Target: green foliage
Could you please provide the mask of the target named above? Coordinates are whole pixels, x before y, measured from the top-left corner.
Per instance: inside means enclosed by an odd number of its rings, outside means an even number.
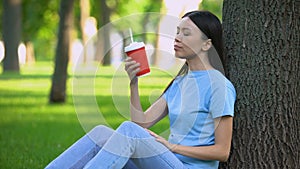
[[[117,5],[115,10],[111,17],[112,19],[113,20],[118,19],[125,16],[134,14],[138,13],[153,12],[160,12],[160,8],[161,6],[162,0],[133,0],[129,1],[121,0],[123,1],[119,1],[118,5]]]
[[[54,57],[55,46],[55,42],[57,34],[57,30],[59,19],[58,11],[59,11],[59,0],[46,0],[42,1],[38,0],[22,0],[22,24],[23,28],[22,33],[23,41],[32,41],[34,45],[35,54],[38,60],[48,60]]]
[[[106,2],[111,11],[111,15],[110,20],[114,23],[114,27],[119,31],[124,31],[122,32],[128,31],[128,28],[131,27],[137,32],[141,32],[145,29],[145,25],[146,27],[150,27],[158,23],[158,18],[149,18],[149,23],[148,21],[146,26],[145,22],[148,16],[145,14],[148,12],[160,12],[160,9],[162,4],[162,0],[129,0],[131,1],[123,0],[107,0]],[[98,0],[91,0],[91,16],[95,17],[99,22],[100,8],[100,4]],[[133,20],[137,22],[129,22],[125,19],[130,15],[134,15],[135,14],[139,15],[139,17]],[[150,35],[146,35],[147,41],[150,42],[154,42],[155,39]],[[137,35],[134,37],[138,40],[142,40],[140,35]],[[98,23],[100,29],[103,25],[100,23]]]
[[[48,98],[51,82],[51,75],[53,71],[52,63],[48,62],[38,62],[33,66],[25,66],[21,67],[21,75],[11,74],[0,75],[0,136],[0,168],[43,168],[52,160],[78,139],[85,134],[78,120],[73,101],[71,92],[72,76],[69,79],[67,85],[67,103],[63,104],[48,104]],[[100,109],[109,124],[115,129],[125,118],[121,116],[116,109],[112,97],[111,86],[113,77],[116,70],[111,67],[100,67],[96,74],[95,85],[96,98]],[[160,93],[171,79],[165,73],[153,71],[151,75],[141,79],[140,88],[142,106],[146,108],[150,104],[148,95],[152,95],[154,90]],[[168,122],[166,119],[151,129],[159,133],[168,127]],[[128,81],[123,81],[122,85],[126,85]],[[128,96],[124,95],[124,99],[128,100]],[[69,74],[72,75],[71,68]]]
[[[91,16],[96,18],[98,22],[100,19],[100,1],[98,0],[90,0],[90,14]]]
[[[213,13],[221,20],[222,20],[222,14],[223,0],[203,0],[200,5],[199,8],[201,10],[207,10]]]
[[[46,0],[42,1],[38,0],[22,0],[22,37],[23,41],[32,41],[34,45],[35,55],[37,60],[52,60],[55,54],[57,30],[59,19],[58,10],[59,12],[59,0]],[[144,14],[144,17],[138,18],[136,23],[130,26],[135,28],[136,32],[141,32],[157,25],[158,18],[149,18],[147,23],[146,12],[156,12],[160,13],[163,1],[161,0],[107,0],[107,4],[111,9],[111,21],[115,21],[126,16],[134,14]],[[221,20],[222,14],[222,6],[223,0],[203,0],[199,7],[200,9],[209,10],[216,14]],[[79,39],[81,36],[79,23],[80,19],[80,10],[79,1],[75,1],[74,19],[75,29],[75,34]],[[100,0],[90,0],[91,10],[91,16],[96,17],[99,25],[100,18]],[[118,25],[115,25],[118,30],[125,31],[129,27],[127,23],[118,22]],[[155,42],[155,36],[148,34],[150,35],[146,35],[146,41],[153,43]],[[0,3],[0,17],[3,18],[2,13],[3,9],[2,7],[3,3]],[[140,38],[145,38],[144,36],[138,35],[134,38],[141,40]],[[2,30],[2,19],[0,19],[0,30]]]
[[[22,31],[23,40],[27,41],[28,40],[32,40],[32,38],[37,36],[38,32],[37,30],[46,26],[48,26],[49,22],[47,22],[50,18],[52,22],[54,18],[53,18],[46,16],[50,14],[48,9],[50,8],[49,3],[52,0],[46,0],[42,1],[36,0],[23,0],[22,3]]]
[[[81,16],[80,4],[80,0],[76,1],[74,3],[74,26],[75,32],[73,32],[77,35],[73,35],[76,37],[80,39],[82,38],[80,24],[81,17],[80,14]]]

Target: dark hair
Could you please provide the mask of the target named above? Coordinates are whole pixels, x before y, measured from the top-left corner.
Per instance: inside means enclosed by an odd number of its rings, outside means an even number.
[[[187,13],[182,16],[182,18],[189,17],[194,24],[206,35],[208,39],[211,39],[213,45],[221,61],[221,66],[225,71],[225,62],[223,40],[223,33],[222,26],[220,21],[215,15],[208,11],[200,11],[196,10],[198,11],[192,11]],[[185,63],[180,70],[177,75],[170,83],[166,88],[164,92],[168,89],[173,82],[176,77],[178,76],[185,75],[188,71],[188,65],[186,61]]]

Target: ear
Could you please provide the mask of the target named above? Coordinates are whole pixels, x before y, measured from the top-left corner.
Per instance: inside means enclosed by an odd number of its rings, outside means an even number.
[[[207,51],[212,47],[212,43],[211,39],[208,39],[204,42],[203,43],[202,49],[203,51]]]

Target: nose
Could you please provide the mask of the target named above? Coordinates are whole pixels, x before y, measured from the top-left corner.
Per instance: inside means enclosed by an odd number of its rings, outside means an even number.
[[[178,33],[175,38],[175,42],[181,42],[181,37]]]

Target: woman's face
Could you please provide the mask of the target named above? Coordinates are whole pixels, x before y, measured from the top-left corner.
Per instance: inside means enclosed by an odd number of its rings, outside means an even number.
[[[198,27],[191,21],[189,17],[186,17],[182,19],[177,27],[177,33],[174,44],[175,56],[179,58],[186,59],[191,59],[197,56],[202,52],[202,48],[205,42],[204,37],[206,37]]]

